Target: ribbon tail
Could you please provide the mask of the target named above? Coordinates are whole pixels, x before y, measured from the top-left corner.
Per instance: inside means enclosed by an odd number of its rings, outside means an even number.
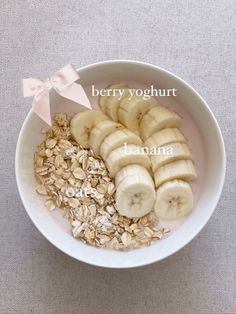
[[[35,96],[33,100],[32,107],[33,111],[44,121],[50,126],[52,126],[50,109],[49,96],[49,91],[47,90],[45,90],[42,95],[41,94],[39,99],[36,99]]]
[[[92,109],[90,102],[83,88],[80,84],[74,83],[72,83],[72,84],[65,88],[61,90],[57,90],[57,91],[60,95],[77,103],[78,103],[87,108]]]

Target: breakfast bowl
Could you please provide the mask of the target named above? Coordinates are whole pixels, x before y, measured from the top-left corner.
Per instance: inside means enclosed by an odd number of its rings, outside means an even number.
[[[171,95],[164,94],[157,97],[160,103],[177,112],[183,119],[181,130],[188,140],[198,176],[196,182],[192,183],[192,188],[194,196],[194,207],[191,213],[184,217],[175,221],[162,220],[160,224],[171,231],[166,237],[149,246],[142,247],[137,249],[120,251],[95,247],[82,242],[72,236],[69,223],[58,210],[50,211],[44,207],[44,198],[35,191],[36,183],[34,171],[34,154],[38,144],[42,141],[41,131],[48,126],[31,110],[27,115],[20,132],[17,144],[15,162],[16,179],[20,197],[27,212],[37,229],[56,247],[69,256],[92,265],[111,268],[129,268],[142,266],[159,261],[177,252],[192,240],[203,228],[213,213],[220,197],[224,181],[226,162],[224,144],[220,129],[212,112],[202,97],[187,83],[175,75],[159,67],[149,64],[135,61],[123,60],[113,60],[85,66],[77,70],[80,77],[79,83],[83,86],[94,108],[98,107],[98,91],[113,83],[120,82],[127,82],[135,88],[144,87],[150,88],[157,87],[161,90],[172,91]],[[63,112],[71,116],[82,110],[79,105],[58,95],[55,91],[51,89],[50,96],[51,116],[58,112]]]

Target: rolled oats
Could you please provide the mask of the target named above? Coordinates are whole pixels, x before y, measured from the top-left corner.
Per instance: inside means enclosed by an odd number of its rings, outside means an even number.
[[[55,203],[50,199],[48,200],[46,200],[45,203],[45,207],[49,210],[51,211],[55,209],[56,207]]]
[[[84,180],[86,177],[86,175],[83,169],[78,167],[73,170],[73,174],[76,179]]]

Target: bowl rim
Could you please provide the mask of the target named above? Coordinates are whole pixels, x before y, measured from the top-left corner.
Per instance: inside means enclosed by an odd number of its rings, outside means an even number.
[[[174,254],[180,250],[194,239],[204,227],[207,223],[215,210],[221,196],[225,180],[226,166],[226,155],[224,142],[221,130],[215,116],[205,100],[202,97],[193,87],[180,77],[169,71],[150,63],[128,59],[110,59],[112,60],[101,61],[97,62],[77,68],[77,71],[83,71],[101,65],[122,63],[127,64],[140,65],[154,69],[169,75],[170,76],[184,84],[188,89],[197,96],[205,107],[214,123],[219,141],[220,149],[222,154],[221,167],[220,181],[218,181],[218,193],[214,200],[211,207],[211,211],[208,212],[201,224],[198,225],[192,235],[188,238],[183,240],[180,244],[175,246],[173,250],[167,254],[159,258],[150,258],[150,261],[146,262],[137,262],[130,266],[119,265],[108,265],[104,263],[96,263],[89,260],[89,258],[78,258],[78,256],[69,252],[65,249],[60,247],[57,242],[50,238],[44,231],[36,221],[31,213],[30,209],[27,208],[19,179],[19,170],[18,163],[20,155],[20,143],[28,121],[29,121],[33,113],[32,107],[24,120],[18,136],[15,155],[15,173],[17,186],[21,200],[28,215],[35,226],[42,235],[55,247],[65,254],[79,261],[81,261],[94,266],[106,268],[117,269],[134,268],[152,264],[162,260]]]

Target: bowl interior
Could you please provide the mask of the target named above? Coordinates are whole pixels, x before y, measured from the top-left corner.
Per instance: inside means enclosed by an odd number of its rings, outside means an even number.
[[[39,134],[46,126],[31,110],[28,115],[21,130],[18,141],[16,155],[16,177],[19,190],[24,206],[35,225],[46,238],[58,248],[67,254],[77,259],[94,265],[118,268],[135,267],[151,263],[162,259],[174,253],[186,244],[201,230],[212,214],[217,203],[223,186],[225,167],[225,158],[223,140],[217,122],[204,101],[188,84],[172,74],[162,69],[143,63],[127,61],[110,61],[92,65],[79,69],[80,83],[84,86],[88,86],[86,90],[90,93],[90,86],[99,82],[103,83],[117,81],[134,81],[161,88],[177,88],[176,100],[191,117],[198,129],[204,148],[204,156],[200,155],[204,165],[204,174],[201,178],[200,187],[194,210],[187,218],[183,220],[178,228],[165,239],[151,246],[126,252],[119,252],[92,247],[84,244],[71,236],[69,223],[63,218],[60,211],[50,212],[44,208],[44,199],[35,192],[35,181],[33,167],[33,157],[35,149],[39,141]],[[79,109],[78,105],[59,96],[52,90],[50,97],[52,115],[56,112],[76,113]],[[94,97],[90,99],[95,103],[96,99]],[[199,152],[195,146],[195,155]]]

